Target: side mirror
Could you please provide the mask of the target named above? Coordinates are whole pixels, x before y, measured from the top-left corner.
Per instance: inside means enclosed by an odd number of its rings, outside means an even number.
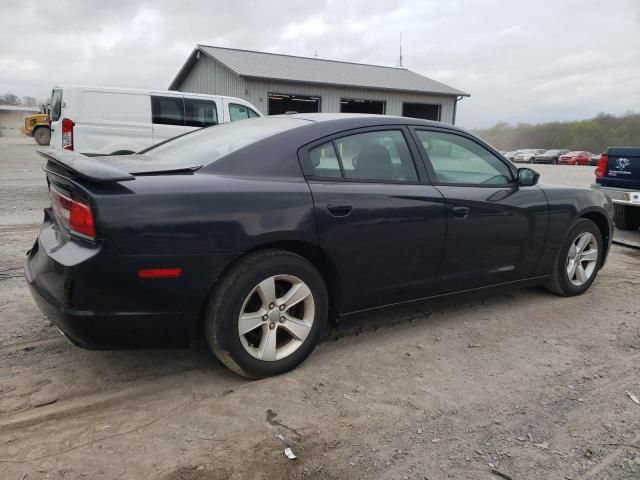
[[[517,178],[519,186],[532,186],[536,185],[539,179],[540,175],[539,173],[529,168],[518,168],[518,174]]]

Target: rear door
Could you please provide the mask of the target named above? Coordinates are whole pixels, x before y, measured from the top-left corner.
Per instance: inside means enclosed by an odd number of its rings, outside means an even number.
[[[321,247],[334,259],[340,280],[340,311],[345,313],[429,296],[432,292],[444,242],[445,230],[445,211],[442,196],[435,188],[427,183],[424,167],[414,161],[418,151],[407,140],[409,133],[404,127],[388,127],[356,130],[314,143],[301,151],[303,168],[312,192]]]
[[[445,247],[436,287],[438,293],[454,292],[527,278],[533,275],[544,245],[548,220],[548,208],[545,194],[536,186],[527,187],[517,186],[515,179],[515,170],[499,157],[472,137],[449,131],[415,128],[413,132],[424,159],[426,168],[433,183],[444,197],[446,204],[447,228]]]
[[[62,118],[63,92],[63,88],[56,88],[52,90],[51,105],[49,114],[50,118],[51,133],[50,148],[56,150],[60,150],[62,147],[61,143],[62,141],[61,122]]]
[[[166,93],[160,94],[151,94],[152,128],[153,143],[155,144],[186,132],[185,121],[185,117],[184,100],[182,95]]]

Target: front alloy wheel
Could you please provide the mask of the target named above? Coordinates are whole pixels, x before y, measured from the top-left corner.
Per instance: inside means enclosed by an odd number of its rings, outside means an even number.
[[[551,277],[545,285],[548,290],[562,296],[570,296],[582,294],[588,289],[595,279],[600,268],[605,248],[602,234],[597,225],[590,219],[582,218],[577,221],[568,232],[562,245],[557,253]]]
[[[580,287],[587,283],[597,268],[598,258],[598,244],[594,235],[589,232],[582,232],[572,243],[568,252],[566,264],[567,276],[570,283],[577,287]]]
[[[273,275],[257,284],[244,301],[238,321],[238,333],[244,349],[254,358],[265,361],[276,361],[287,357],[297,350],[303,343],[310,333],[315,317],[315,302],[310,289],[302,280],[292,275]]]

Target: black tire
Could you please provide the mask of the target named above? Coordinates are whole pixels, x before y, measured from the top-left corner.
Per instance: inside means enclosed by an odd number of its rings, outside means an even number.
[[[328,294],[323,278],[315,267],[306,259],[293,253],[281,250],[269,249],[249,254],[239,261],[219,279],[209,299],[204,320],[205,338],[214,355],[225,365],[234,372],[245,377],[255,379],[281,374],[294,368],[304,361],[316,346],[327,322],[328,308]],[[287,357],[272,361],[266,361],[258,359],[249,354],[241,342],[238,330],[238,320],[245,300],[259,283],[273,275],[293,275],[306,283],[312,295],[315,306],[314,320],[307,337],[297,349]]]
[[[551,279],[545,284],[545,288],[553,293],[562,296],[573,296],[582,294],[589,288],[595,279],[602,264],[602,260],[604,251],[604,247],[601,233],[596,224],[590,220],[586,219],[579,219],[568,232],[558,253],[555,260]],[[593,273],[587,282],[580,286],[576,286],[569,281],[566,267],[568,254],[572,244],[581,233],[588,232],[595,237],[598,247],[598,256],[597,265]]]
[[[614,204],[614,223],[616,227],[622,230],[635,230],[640,228],[640,207],[633,207],[622,205]]]
[[[33,136],[37,144],[43,146],[49,145],[51,136],[50,129],[47,127],[41,126],[43,127],[38,127],[33,131]]]

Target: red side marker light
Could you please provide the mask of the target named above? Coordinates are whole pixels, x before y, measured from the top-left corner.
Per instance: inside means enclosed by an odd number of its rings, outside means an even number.
[[[156,278],[175,278],[180,276],[182,268],[161,268],[157,269],[138,269],[138,277],[143,279]]]

